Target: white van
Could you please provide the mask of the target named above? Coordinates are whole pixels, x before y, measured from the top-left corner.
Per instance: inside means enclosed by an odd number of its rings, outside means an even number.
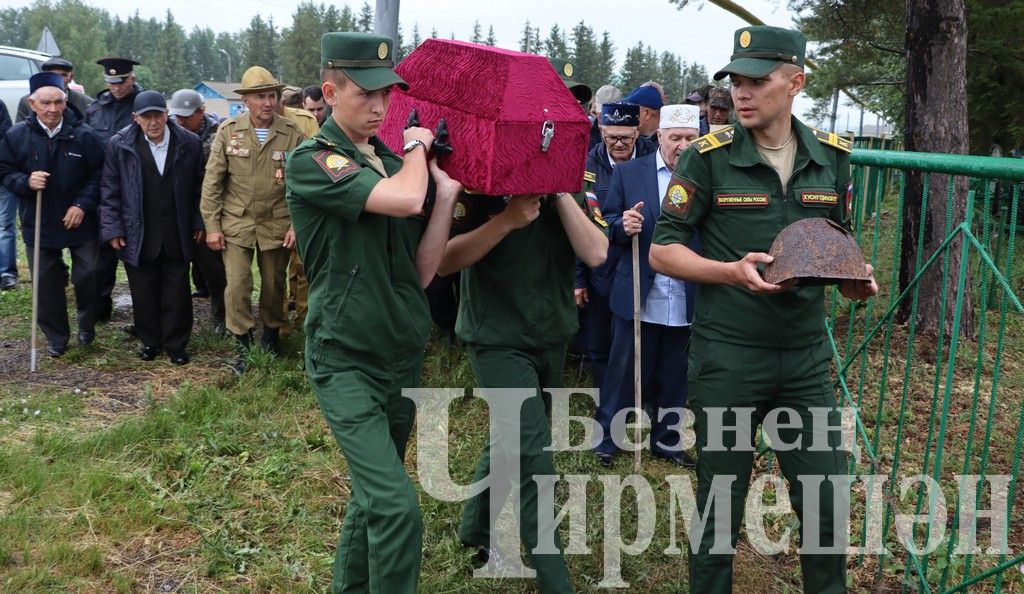
[[[50,58],[50,55],[36,51],[5,46],[0,46],[0,100],[3,100],[13,121],[15,117],[19,100],[30,91],[28,80],[32,75],[41,71],[40,65]]]

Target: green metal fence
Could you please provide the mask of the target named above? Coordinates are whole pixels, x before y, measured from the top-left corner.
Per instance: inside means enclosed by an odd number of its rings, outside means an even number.
[[[854,232],[884,291],[864,304],[851,303],[832,291],[827,320],[842,398],[854,411],[860,457],[851,464],[854,475],[880,475],[882,510],[871,508],[871,498],[854,496],[854,546],[867,544],[880,519],[882,540],[889,554],[860,554],[851,570],[851,591],[956,592],[960,591],[1024,591],[1024,491],[1018,488],[1024,442],[1024,308],[1019,297],[1021,259],[1016,252],[1017,225],[1024,160],[1016,159],[913,153],[892,150],[856,149],[853,155]],[[922,172],[925,186],[912,280],[901,293],[899,282],[907,174],[910,170]],[[929,335],[917,327],[922,277],[932,269],[941,274],[941,327],[945,327],[949,308],[954,329],[973,316],[976,333],[968,340],[959,333]],[[945,217],[944,241],[933,254],[923,254],[928,205],[944,199],[947,213],[953,213],[956,177],[970,179],[965,220],[954,225],[950,214]],[[973,501],[973,509],[996,508],[1007,513],[1009,551],[987,554],[997,521],[967,513],[960,504]],[[955,475],[1009,476],[1007,500],[991,500],[992,482],[984,480],[963,498]],[[908,534],[921,550],[912,553],[900,537],[896,514],[928,516]],[[939,485],[949,511],[940,508],[941,498],[922,483],[902,495],[899,480],[916,474],[931,477]],[[960,551],[960,522],[976,529],[980,550]],[[896,321],[897,312],[906,301],[911,314],[905,324]],[[955,249],[961,254],[959,265],[952,270],[950,253]],[[944,195],[932,195],[935,187],[945,187]],[[945,524],[942,537],[930,532]],[[871,492],[870,480],[859,489]]]

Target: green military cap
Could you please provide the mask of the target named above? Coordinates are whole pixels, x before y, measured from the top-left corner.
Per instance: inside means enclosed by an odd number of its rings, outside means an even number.
[[[386,36],[368,33],[348,32],[331,32],[323,35],[321,39],[321,68],[341,70],[357,85],[364,90],[373,91],[397,85],[404,90],[408,90],[408,85],[394,70],[394,41]]]
[[[736,74],[752,78],[763,78],[785,63],[804,67],[806,44],[806,38],[800,31],[768,26],[752,26],[738,29],[734,35],[734,48],[730,63],[714,75],[714,80],[719,80],[730,74]]]
[[[589,101],[592,96],[592,92],[589,86],[572,79],[575,72],[575,66],[571,61],[560,58],[548,58],[550,63],[577,100],[581,103]]]

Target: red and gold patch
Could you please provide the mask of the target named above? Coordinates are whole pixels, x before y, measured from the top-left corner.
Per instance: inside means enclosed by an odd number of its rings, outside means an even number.
[[[318,163],[331,180],[335,183],[361,169],[358,163],[347,157],[331,151],[324,150],[317,153],[313,156],[314,161]]]
[[[602,227],[606,227],[608,226],[607,222],[603,219],[603,216],[599,206],[599,202],[595,194],[586,191],[586,200],[587,208],[590,213],[593,220]]]
[[[801,192],[800,199],[802,204],[813,206],[834,206],[838,204],[838,194],[827,192]]]
[[[769,196],[767,193],[761,194],[719,193],[716,197],[716,205],[721,208],[759,208],[769,205]]]
[[[689,182],[673,177],[664,197],[662,206],[662,210],[681,215],[686,214],[695,195],[695,186]]]

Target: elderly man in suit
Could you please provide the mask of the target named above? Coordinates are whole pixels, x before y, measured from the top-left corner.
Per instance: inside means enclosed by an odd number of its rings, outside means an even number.
[[[641,307],[641,383],[643,393],[652,413],[651,449],[655,455],[683,467],[693,467],[693,460],[680,448],[679,435],[672,429],[678,424],[686,398],[687,367],[684,353],[689,341],[689,325],[693,317],[694,285],[653,272],[647,260],[662,198],[665,194],[678,157],[699,134],[699,109],[691,105],[670,105],[662,108],[658,131],[659,149],[651,154],[619,165],[613,170],[604,213],[609,226],[610,243],[628,250],[634,236],[639,235]],[[624,433],[626,411],[634,404],[633,272],[631,258],[620,258],[613,280],[609,303],[612,314],[612,342],[607,370],[600,392],[600,403],[596,416],[602,430],[601,441],[595,444],[594,451],[603,466],[610,467]],[[700,248],[695,244],[690,247],[696,251]]]
[[[133,101],[133,123],[116,133],[107,144],[100,202],[101,239],[109,244],[124,263],[132,296],[135,333],[142,342],[139,358],[150,362],[164,349],[174,364],[183,365],[190,361],[186,348],[191,334],[193,314],[189,288],[188,272],[194,244],[202,235],[204,229],[198,212],[202,152],[199,137],[169,119],[168,109],[163,95],[155,91],[142,91]]]

